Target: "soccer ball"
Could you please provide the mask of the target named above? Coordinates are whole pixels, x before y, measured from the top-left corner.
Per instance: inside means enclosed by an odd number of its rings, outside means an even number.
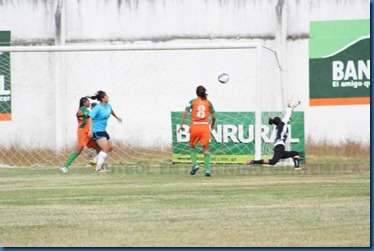
[[[229,80],[229,75],[226,73],[222,73],[222,74],[218,76],[218,81],[223,84],[227,83]]]

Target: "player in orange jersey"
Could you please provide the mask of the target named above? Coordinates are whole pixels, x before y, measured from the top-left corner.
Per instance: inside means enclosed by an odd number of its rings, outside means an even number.
[[[69,165],[78,157],[85,147],[91,148],[95,148],[97,154],[100,150],[100,149],[96,142],[92,140],[93,133],[92,132],[92,120],[90,116],[90,111],[87,109],[91,106],[88,97],[81,97],[79,104],[79,108],[76,114],[78,122],[77,138],[75,150],[70,155],[67,161],[64,166],[60,168],[60,171],[67,174]]]
[[[211,102],[207,98],[207,91],[204,86],[198,86],[196,90],[197,97],[196,99],[192,99],[186,107],[181,119],[180,124],[178,131],[184,130],[183,124],[188,113],[191,111],[190,132],[190,152],[193,163],[192,169],[190,173],[193,176],[199,168],[197,161],[197,154],[195,148],[198,141],[203,148],[204,159],[205,165],[205,176],[211,177],[210,170],[210,154],[209,150],[210,130],[214,128],[216,117],[214,108]],[[212,118],[212,122],[209,127],[209,113]]]

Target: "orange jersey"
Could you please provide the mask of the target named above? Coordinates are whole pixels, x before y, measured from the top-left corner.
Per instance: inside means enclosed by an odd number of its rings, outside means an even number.
[[[78,129],[80,129],[87,132],[89,131],[87,120],[91,117],[89,116],[90,112],[86,107],[82,106],[83,107],[80,107],[76,114],[78,122]]]
[[[90,112],[86,107],[82,106],[83,107],[80,107],[76,114],[78,122],[77,138],[76,145],[78,148],[79,146],[83,147],[87,146],[88,148],[92,147],[97,143],[88,137],[89,128],[88,124],[88,120],[90,117]]]
[[[210,135],[209,118],[209,114],[215,113],[214,107],[210,101],[201,99],[199,96],[198,98],[191,100],[186,108],[187,111],[191,111],[190,132],[190,145],[196,145],[199,140],[202,146],[209,146]]]
[[[201,99],[199,96],[198,98],[191,100],[186,108],[186,110],[191,111],[191,124],[209,124],[209,114],[211,113],[215,113],[214,107],[210,101]]]

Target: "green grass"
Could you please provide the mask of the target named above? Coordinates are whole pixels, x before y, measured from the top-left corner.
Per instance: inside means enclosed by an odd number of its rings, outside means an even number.
[[[292,167],[256,167],[213,165],[211,178],[203,176],[203,168],[194,176],[189,175],[190,165],[141,166],[112,166],[112,173],[95,174],[90,167],[71,167],[68,174],[61,174],[57,168],[38,167],[26,168],[0,168],[0,246],[9,247],[209,247],[370,247],[370,173],[369,160],[363,161],[358,160],[350,162],[332,161],[325,165],[310,162],[306,171],[294,171]]]

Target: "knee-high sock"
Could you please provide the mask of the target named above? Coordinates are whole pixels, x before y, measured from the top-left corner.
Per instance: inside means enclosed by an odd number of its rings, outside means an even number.
[[[74,151],[70,154],[70,155],[67,161],[64,166],[65,167],[69,167],[69,165],[80,155]]]
[[[294,165],[295,167],[299,167],[299,158],[294,158],[293,161],[294,161]]]
[[[93,159],[96,164],[98,162],[99,154],[97,154]]]
[[[97,165],[96,167],[96,171],[99,171],[101,168],[103,164],[104,163],[107,156],[107,153],[106,153],[102,151],[100,151],[98,155]]]
[[[206,172],[210,172],[210,162],[211,156],[209,152],[208,154],[204,154],[204,158],[206,170]]]
[[[197,165],[198,164],[197,161],[197,157],[196,150],[194,149],[192,150],[190,150],[191,159],[193,164],[193,165]]]

